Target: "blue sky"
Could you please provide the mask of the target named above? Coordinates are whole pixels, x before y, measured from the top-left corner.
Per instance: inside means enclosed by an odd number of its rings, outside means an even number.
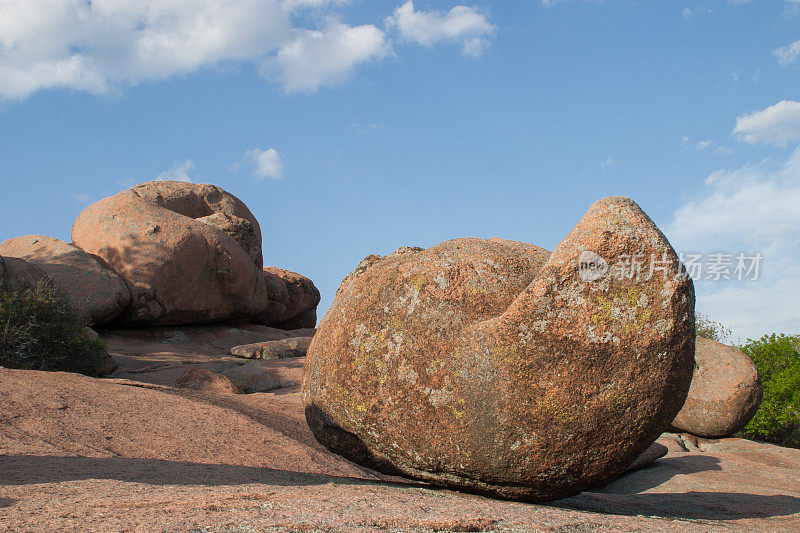
[[[322,312],[329,306],[339,281],[368,253],[388,253],[403,244],[428,246],[459,236],[497,236],[531,242],[552,249],[596,198],[618,194],[632,196],[661,227],[679,252],[763,254],[758,281],[696,279],[698,310],[729,325],[740,339],[774,331],[800,332],[800,275],[800,16],[800,1],[501,1],[263,0],[166,0],[146,3],[115,0],[0,0],[0,174],[4,211],[0,240],[33,232],[69,240],[71,222],[85,205],[145,180],[168,177],[217,184],[244,200],[262,223],[265,262],[311,276],[323,294]]]

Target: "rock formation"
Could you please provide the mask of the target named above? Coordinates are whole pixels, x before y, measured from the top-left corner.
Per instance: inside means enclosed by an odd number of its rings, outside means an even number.
[[[320,443],[357,463],[454,488],[508,497],[539,500],[561,498],[609,482],[627,469],[669,425],[686,399],[692,372],[694,348],[694,291],[690,278],[678,277],[679,259],[663,235],[631,199],[616,197],[598,201],[552,253],[531,245],[498,239],[457,239],[423,250],[406,247],[384,258],[369,256],[342,284],[309,349],[304,372],[303,397],[308,423]],[[655,258],[663,268],[653,276],[631,276],[622,266],[633,256]]]
[[[685,404],[672,423],[673,428],[703,437],[716,438],[733,435],[747,424],[754,415],[760,404],[762,396],[762,389],[757,368],[748,356],[736,348],[708,339],[696,337],[695,369],[688,395]]]
[[[94,325],[101,325],[109,322],[121,313],[130,300],[130,294],[126,286],[116,273],[102,264],[94,257],[72,244],[49,237],[38,235],[28,235],[7,240],[0,244],[0,255],[23,259],[38,267],[50,277],[56,285],[66,292],[77,315]]]
[[[77,218],[72,229],[72,238],[76,245],[101,258],[117,272],[130,289],[131,299],[121,318],[122,323],[134,326],[175,325],[245,318],[264,324],[280,326],[285,323],[297,327],[313,327],[316,317],[314,311],[319,300],[319,293],[308,278],[280,269],[262,269],[262,248],[260,228],[255,218],[242,201],[216,186],[169,181],[144,183],[90,205]]]

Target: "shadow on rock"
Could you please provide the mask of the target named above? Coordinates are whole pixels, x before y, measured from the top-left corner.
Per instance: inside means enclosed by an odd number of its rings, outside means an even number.
[[[6,498],[0,498],[0,508],[12,506],[17,500]]]
[[[377,481],[359,478],[300,472],[262,467],[198,463],[186,461],[172,461],[159,459],[125,458],[120,457],[104,458],[14,455],[0,457],[0,485],[23,485],[45,483],[56,483],[92,479],[105,479],[155,485],[209,486],[259,484],[278,486],[308,486],[332,483],[343,485],[393,485],[399,487],[426,487],[420,484]],[[4,500],[0,498],[0,507]]]
[[[714,520],[733,520],[749,518],[765,518],[790,515],[800,512],[800,498],[784,495],[761,495],[742,493],[689,491],[684,493],[653,493],[626,495],[587,493],[571,499],[576,501],[557,506],[579,510],[631,516],[652,516],[664,518]]]
[[[653,465],[626,473],[615,481],[605,486],[591,491],[596,493],[611,494],[636,494],[661,485],[676,475],[686,475],[709,471],[718,471],[722,470],[719,459],[715,457],[696,454],[683,456],[663,458],[656,461]]]
[[[612,483],[601,488],[553,503],[554,506],[571,509],[631,516],[637,515],[684,519],[729,520],[749,518],[762,518],[789,515],[800,512],[800,498],[783,495],[762,495],[745,493],[712,491],[704,492],[690,490],[679,493],[680,485],[670,487],[670,492],[648,493],[644,491],[658,487],[677,475],[690,475],[702,472],[722,470],[719,458],[698,454],[659,459],[654,465],[628,473]]]

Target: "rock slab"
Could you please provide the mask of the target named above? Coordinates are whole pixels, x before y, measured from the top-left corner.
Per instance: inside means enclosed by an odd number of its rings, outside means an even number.
[[[176,382],[176,387],[184,389],[191,389],[206,392],[228,394],[238,394],[242,392],[239,388],[234,385],[226,376],[208,371],[208,370],[199,368],[187,370]]]
[[[717,438],[733,435],[747,424],[757,411],[762,398],[762,388],[757,367],[748,356],[736,348],[708,339],[697,337],[696,344],[694,373],[686,402],[671,425],[676,429],[702,437]]]
[[[551,254],[532,245],[499,239],[455,239],[425,250],[404,248],[384,258],[369,257],[342,283],[309,348],[304,372],[303,395],[307,420],[316,438],[328,448],[358,463],[453,488],[511,498],[542,500],[561,498],[607,483],[622,474],[664,431],[683,405],[691,378],[694,349],[694,292],[691,279],[674,275],[681,272],[679,259],[665,237],[633,200],[615,196],[598,201]],[[657,276],[635,279],[618,266],[633,256],[657,258],[664,268]]]
[[[254,359],[276,359],[305,356],[313,337],[292,337],[286,339],[274,340],[237,346],[231,348],[231,354],[238,357]]]
[[[66,292],[77,315],[94,325],[106,324],[118,316],[129,303],[130,294],[125,284],[115,272],[100,263],[98,259],[73,244],[42,235],[28,235],[7,240],[0,244],[0,255],[23,259],[39,268],[49,276],[57,286]]]

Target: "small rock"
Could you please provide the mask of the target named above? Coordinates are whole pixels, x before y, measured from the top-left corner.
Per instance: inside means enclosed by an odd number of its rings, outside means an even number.
[[[277,340],[244,345],[236,346],[231,349],[231,354],[235,356],[253,359],[276,359],[305,356],[311,341],[312,337],[293,337],[285,339]]]
[[[668,447],[662,444],[655,442],[649,447],[628,467],[628,471],[639,469],[651,465],[658,459],[665,456],[669,451]]]
[[[229,394],[238,394],[242,392],[225,376],[221,374],[216,374],[204,369],[189,369],[176,381],[176,387],[190,389],[206,392]]]
[[[276,389],[296,386],[302,383],[303,357],[272,360],[255,360],[233,368],[225,370],[223,374],[235,385],[245,393],[266,392]]]
[[[757,368],[750,358],[740,350],[712,340],[696,337],[695,368],[686,402],[671,424],[675,429],[702,437],[715,438],[733,435],[748,423],[759,407],[762,396],[762,389]]]

